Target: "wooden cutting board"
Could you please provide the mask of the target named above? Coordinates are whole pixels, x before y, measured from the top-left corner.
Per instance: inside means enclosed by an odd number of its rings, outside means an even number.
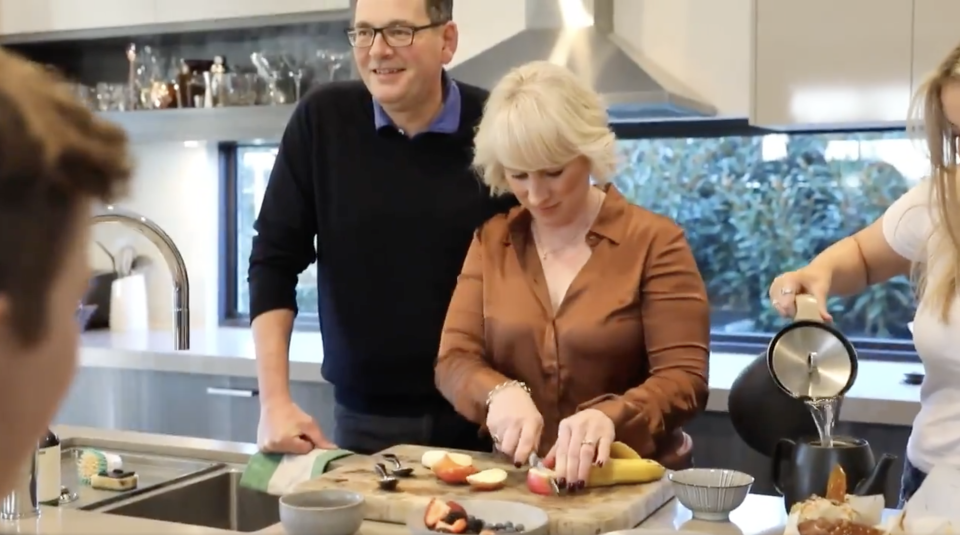
[[[415,468],[413,478],[401,479],[397,491],[391,492],[379,490],[373,466],[378,460],[375,456],[353,456],[340,460],[337,467],[316,479],[301,484],[294,490],[348,489],[365,495],[367,506],[366,520],[405,524],[411,509],[424,505],[433,497],[463,498],[467,497],[520,502],[540,507],[546,511],[550,519],[550,534],[555,535],[589,535],[633,528],[673,498],[673,491],[668,479],[644,485],[617,486],[587,490],[564,496],[540,496],[527,491],[525,481],[527,467],[517,469],[503,458],[491,454],[470,452],[478,469],[501,468],[509,473],[507,484],[503,489],[490,492],[476,492],[465,486],[452,486],[439,481],[432,473],[420,464],[421,454],[432,448],[410,445],[401,445],[381,452],[396,454],[403,465]],[[380,460],[389,467],[390,463]]]

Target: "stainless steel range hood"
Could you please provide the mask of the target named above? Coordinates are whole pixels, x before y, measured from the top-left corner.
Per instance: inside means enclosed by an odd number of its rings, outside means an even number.
[[[526,29],[450,69],[451,76],[466,83],[490,89],[512,68],[534,60],[548,60],[562,64],[588,81],[608,101],[611,121],[653,121],[713,117],[718,113],[713,106],[679,95],[666,89],[651,76],[617,43],[618,37],[613,34],[613,0],[593,0],[593,25],[579,28],[565,28],[561,11],[564,3],[578,0],[527,0]]]

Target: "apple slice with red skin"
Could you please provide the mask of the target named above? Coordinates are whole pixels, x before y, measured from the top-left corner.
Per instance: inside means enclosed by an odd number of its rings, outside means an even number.
[[[424,516],[424,524],[428,529],[432,530],[452,511],[449,505],[443,501],[436,498],[432,498],[425,509]]]
[[[467,459],[457,459],[447,455],[433,465],[432,470],[438,479],[448,484],[455,485],[462,485],[467,484],[467,478],[471,475],[476,474],[478,471],[476,467],[472,465],[472,459],[469,464],[462,464]]]
[[[551,496],[556,494],[556,489],[555,485],[556,475],[552,470],[536,467],[528,469],[526,481],[528,490],[535,494],[546,496]]]

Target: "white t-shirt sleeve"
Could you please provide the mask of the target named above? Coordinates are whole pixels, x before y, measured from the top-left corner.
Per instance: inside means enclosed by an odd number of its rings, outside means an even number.
[[[915,262],[926,261],[925,251],[929,237],[932,231],[933,223],[931,216],[933,208],[930,203],[930,182],[926,180],[911,189],[892,204],[885,212],[882,219],[882,226],[884,237],[893,250],[906,259]]]

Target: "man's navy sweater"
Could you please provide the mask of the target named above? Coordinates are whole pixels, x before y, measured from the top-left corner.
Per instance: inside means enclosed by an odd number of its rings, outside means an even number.
[[[310,263],[317,261],[320,324],[323,337],[322,375],[334,385],[338,402],[352,409],[375,414],[418,414],[444,403],[434,387],[433,370],[446,311],[474,231],[484,220],[515,205],[514,197],[493,198],[471,167],[474,131],[481,117],[487,91],[459,83],[461,117],[455,134],[426,132],[409,139],[392,126],[376,127],[373,99],[361,82],[332,83],[310,94],[298,106],[284,134],[255,226],[249,272],[251,321],[262,313],[277,309],[297,310],[295,289],[298,276]]]

